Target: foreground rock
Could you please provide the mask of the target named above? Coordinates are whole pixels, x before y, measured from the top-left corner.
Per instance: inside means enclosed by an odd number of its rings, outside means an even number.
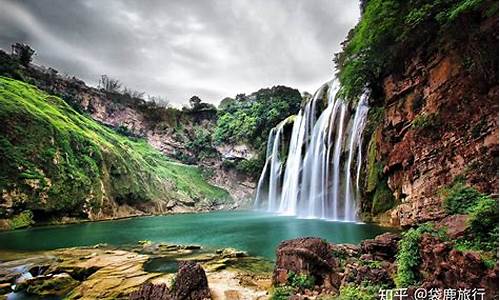
[[[180,300],[202,300],[211,299],[211,294],[208,285],[208,281],[205,272],[199,263],[184,261],[180,262],[179,270],[170,291],[166,284],[154,284],[148,283],[144,285],[138,290],[134,292],[130,295],[130,300],[154,300],[158,299],[163,300],[171,299]]]
[[[337,268],[337,262],[334,258],[329,244],[325,241],[319,238],[309,237],[285,241],[280,244],[276,252],[277,256],[276,266],[273,275],[273,284],[286,284],[291,273],[308,275],[313,277],[316,284],[330,290],[339,288],[340,279],[335,271]]]
[[[272,264],[257,258],[249,257],[243,252],[232,249],[222,249],[216,252],[203,251],[196,245],[178,245],[156,244],[145,241],[130,250],[112,249],[105,245],[99,245],[95,247],[75,248],[55,250],[42,253],[0,253],[0,299],[10,292],[15,283],[16,290],[37,297],[55,296],[67,299],[128,299],[131,294],[138,299],[247,299],[252,300],[264,297],[271,285]],[[173,272],[157,269],[148,269],[149,262],[180,264]]]
[[[175,280],[173,295],[173,299],[185,300],[198,300],[211,299],[210,292],[206,275],[202,267],[198,263],[190,262],[180,262],[179,270]]]
[[[170,295],[170,291],[165,283],[157,284],[147,283],[140,287],[140,289],[132,293],[129,298],[131,300],[147,300],[151,299],[164,300],[168,300],[172,299]]]
[[[398,254],[398,244],[401,238],[398,234],[386,233],[371,240],[363,241],[360,246],[348,245],[336,245],[330,244],[318,238],[301,238],[282,242],[276,251],[277,259],[273,277],[273,283],[275,287],[286,287],[291,289],[289,296],[295,299],[308,299],[327,294],[341,294],[343,288],[348,287],[358,290],[371,288],[370,297],[375,297],[374,291],[378,294],[379,288],[392,289],[396,288],[395,280],[398,276],[398,267],[396,258]],[[420,253],[415,255],[416,265],[412,271],[416,274],[417,279],[413,285],[408,287],[407,293],[411,296],[418,287],[427,291],[434,289],[467,289],[471,291],[482,288],[485,292],[484,299],[498,299],[499,277],[498,263],[493,267],[488,267],[478,252],[463,252],[455,249],[452,241],[444,241],[432,234],[424,233],[420,238],[418,246]],[[315,286],[305,289],[299,285],[303,283],[294,282],[292,274],[305,274],[313,277]],[[347,299],[356,299],[360,294],[356,296],[348,296]],[[457,230],[452,230],[452,234],[456,234]]]

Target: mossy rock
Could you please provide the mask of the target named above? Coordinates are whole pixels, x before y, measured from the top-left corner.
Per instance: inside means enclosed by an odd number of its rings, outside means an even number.
[[[74,288],[80,283],[74,279],[68,274],[63,273],[50,276],[42,276],[31,279],[27,281],[27,285],[26,292],[30,294],[36,295],[41,297],[58,296],[63,296],[70,292]]]
[[[372,199],[372,214],[375,215],[385,212],[394,207],[396,200],[388,186],[386,182],[379,182],[376,189]]]

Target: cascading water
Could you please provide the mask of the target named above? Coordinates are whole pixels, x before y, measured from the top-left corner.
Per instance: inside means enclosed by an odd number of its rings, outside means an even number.
[[[349,104],[336,97],[338,85],[332,81],[322,86],[300,111],[294,120],[285,165],[282,153],[286,152],[284,140],[284,127],[290,122],[287,119],[271,130],[268,141],[267,160],[258,183],[255,207],[273,212],[307,218],[320,218],[347,221],[356,221],[357,205],[359,194],[359,180],[362,157],[362,137],[368,111],[367,100],[367,95],[363,95],[359,100],[352,116]],[[326,107],[317,118],[317,108],[320,104]],[[350,170],[355,170],[355,177]]]

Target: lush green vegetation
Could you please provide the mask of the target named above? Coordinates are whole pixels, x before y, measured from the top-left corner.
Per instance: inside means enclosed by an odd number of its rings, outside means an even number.
[[[291,272],[288,276],[288,284],[293,287],[301,289],[309,289],[313,287],[314,287],[315,282],[314,277],[310,276],[306,274],[297,274],[293,272]]]
[[[229,144],[245,143],[249,145],[259,152],[259,154],[256,160],[246,165],[239,166],[240,169],[249,171],[253,173],[258,173],[262,168],[265,161],[265,148],[269,132],[274,127],[281,121],[291,115],[295,114],[299,111],[302,100],[302,98],[298,90],[282,86],[275,86],[274,88],[262,89],[248,96],[242,95],[238,95],[235,99],[227,98],[222,101],[219,108],[217,125],[214,134],[215,143],[220,144],[224,143]]]
[[[387,0],[369,0],[365,5],[363,15],[356,27],[352,29],[343,45],[343,51],[335,55],[335,61],[339,70],[338,76],[341,83],[341,89],[339,95],[349,100],[357,99],[361,95],[364,88],[376,84],[381,77],[391,70],[397,69],[404,62],[401,58],[417,46],[422,45],[435,38],[438,33],[454,25],[461,15],[478,11],[483,7],[487,5],[486,14],[498,13],[498,1],[478,0],[411,0],[407,1]]]
[[[376,299],[379,294],[380,289],[387,288],[379,285],[373,285],[367,282],[360,285],[349,284],[341,287],[339,293],[338,297],[332,299],[339,300],[371,300]]]
[[[456,214],[468,214],[470,211],[482,198],[486,198],[486,196],[482,194],[475,189],[467,186],[460,180],[457,180],[450,186],[441,190],[440,193],[443,198],[444,198],[443,202],[445,210],[449,215]]]
[[[435,230],[431,224],[424,224],[419,227],[410,229],[403,233],[398,246],[398,252],[396,257],[397,271],[395,280],[397,287],[408,287],[417,283],[420,279],[417,269],[421,262],[419,246],[422,234],[429,233],[437,236],[443,238],[445,235],[444,231],[440,230],[440,231]]]
[[[372,214],[375,215],[385,212],[390,209],[393,208],[396,203],[396,199],[387,185],[386,181],[382,181],[378,184],[372,199]]]
[[[289,272],[287,280],[287,283],[284,285],[274,287],[271,294],[271,300],[281,300],[288,299],[292,295],[297,292],[302,291],[313,288],[315,283],[314,277],[306,274],[297,274],[293,272]]]
[[[496,252],[498,248],[498,236],[499,232],[498,219],[498,201],[490,197],[479,192],[475,189],[464,184],[462,180],[456,179],[453,184],[441,191],[441,194],[444,198],[443,202],[445,210],[448,214],[468,214],[469,235],[457,241],[457,248],[461,250],[486,251],[492,251]]]
[[[271,300],[288,300],[290,296],[292,296],[295,290],[293,287],[289,286],[277,286],[279,287],[274,287],[271,293]]]
[[[210,185],[205,181],[197,168],[177,163],[169,160],[142,140],[128,138],[78,113],[59,98],[48,95],[32,86],[15,80],[0,77],[0,118],[3,124],[0,129],[0,160],[2,167],[0,171],[0,188],[14,203],[14,211],[32,210],[36,221],[37,214],[66,215],[85,217],[88,212],[97,211],[101,208],[105,199],[111,198],[120,203],[135,205],[152,200],[165,199],[226,199],[229,195],[223,190]]]

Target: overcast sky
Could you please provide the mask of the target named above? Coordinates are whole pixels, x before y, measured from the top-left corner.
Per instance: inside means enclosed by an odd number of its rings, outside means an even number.
[[[166,96],[172,104],[178,106],[184,103],[193,95],[198,95],[206,102],[217,103],[223,98],[241,93],[250,93],[261,88],[280,84],[311,92],[334,75],[333,54],[338,51],[348,31],[356,22],[359,17],[358,0],[160,0],[156,1],[66,0],[0,0],[0,48],[9,49],[11,44],[17,41],[28,43],[38,52],[34,62],[53,67],[63,73],[77,76],[92,85],[96,84],[101,73],[121,80],[128,87],[154,95]]]

